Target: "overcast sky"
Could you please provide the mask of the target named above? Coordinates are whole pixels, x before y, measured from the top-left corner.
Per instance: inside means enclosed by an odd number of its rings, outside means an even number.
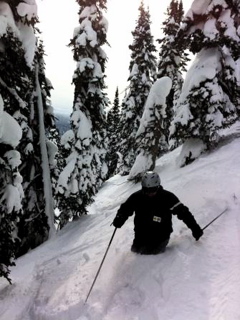
[[[52,83],[54,88],[52,91],[52,102],[55,112],[58,112],[70,114],[72,110],[73,94],[74,86],[71,85],[75,64],[73,60],[71,49],[67,47],[69,42],[72,37],[74,28],[78,25],[78,16],[79,6],[75,0],[37,0],[38,8],[38,13],[40,22],[39,27],[42,32],[42,38],[44,42],[46,55],[45,59],[46,65],[46,75]],[[130,51],[127,47],[132,44],[133,38],[131,33],[135,28],[139,13],[138,8],[140,4],[140,0],[108,0],[107,5],[107,10],[104,14],[108,21],[109,25],[107,39],[111,46],[103,48],[107,52],[108,60],[106,70],[106,83],[108,87],[107,91],[110,101],[113,101],[117,85],[119,88],[119,92],[123,92],[127,85],[127,79],[129,75],[128,69],[130,60]],[[166,18],[165,14],[171,0],[144,0],[146,5],[149,6],[152,24],[151,29],[155,40],[161,36],[161,31],[162,23]],[[192,0],[183,0],[185,12],[191,7]],[[121,93],[120,98],[124,95]],[[156,45],[158,50],[160,48]]]

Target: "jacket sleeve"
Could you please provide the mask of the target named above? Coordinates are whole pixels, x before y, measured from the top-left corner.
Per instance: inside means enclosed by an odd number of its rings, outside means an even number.
[[[179,201],[170,209],[172,213],[172,214],[177,215],[177,218],[183,221],[192,232],[193,236],[195,237],[196,233],[197,235],[201,233],[202,233],[200,226],[199,226],[194,217],[191,213],[188,208]]]
[[[134,197],[132,194],[120,207],[114,220],[113,219],[113,223],[114,227],[119,228],[123,225],[130,215],[131,216],[134,212]]]

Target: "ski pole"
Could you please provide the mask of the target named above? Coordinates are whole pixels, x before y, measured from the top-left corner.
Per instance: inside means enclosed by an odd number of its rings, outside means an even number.
[[[229,209],[227,208],[224,210],[216,217],[211,221],[204,227],[201,229],[204,230],[205,229],[217,219],[222,215]]]
[[[89,297],[92,290],[99,274],[105,259],[107,254],[112,242],[116,232],[117,228],[116,227],[112,235],[111,239],[109,243],[106,251],[103,258],[98,270],[95,277],[91,287],[86,298],[85,303],[87,302],[88,298]]]

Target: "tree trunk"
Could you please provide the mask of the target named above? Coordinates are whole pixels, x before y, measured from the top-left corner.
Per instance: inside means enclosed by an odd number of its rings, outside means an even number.
[[[41,157],[42,161],[43,181],[44,190],[45,206],[45,213],[48,218],[49,232],[49,237],[51,237],[56,233],[56,229],[54,225],[54,208],[52,190],[51,178],[50,171],[48,155],[46,143],[45,130],[44,119],[43,104],[41,90],[38,75],[38,66],[36,63],[36,87],[37,101],[39,120],[39,127],[40,143]]]

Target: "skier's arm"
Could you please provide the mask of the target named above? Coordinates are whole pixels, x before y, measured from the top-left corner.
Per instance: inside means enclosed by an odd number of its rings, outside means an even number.
[[[114,220],[113,221],[113,226],[117,228],[121,228],[122,226],[128,218],[128,217],[132,215],[134,211],[133,196],[130,196],[125,203],[123,203],[120,207]]]
[[[172,214],[177,215],[178,219],[182,220],[192,232],[193,237],[197,240],[203,235],[203,231],[202,230],[196,221],[194,217],[191,213],[188,208],[179,201],[171,208]]]

